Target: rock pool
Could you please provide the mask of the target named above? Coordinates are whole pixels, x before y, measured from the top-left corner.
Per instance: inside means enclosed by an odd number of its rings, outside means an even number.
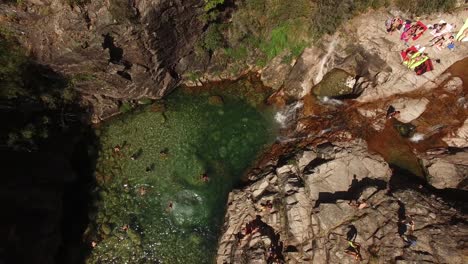
[[[276,130],[273,121],[273,113],[268,109],[234,94],[234,90],[224,89],[215,93],[209,90],[194,93],[187,89],[179,89],[165,100],[118,117],[102,125],[98,131],[101,143],[99,158],[96,167],[96,199],[90,214],[91,223],[85,235],[94,246],[87,260],[92,263],[213,263],[218,232],[222,223],[227,195],[264,147],[274,140]]]

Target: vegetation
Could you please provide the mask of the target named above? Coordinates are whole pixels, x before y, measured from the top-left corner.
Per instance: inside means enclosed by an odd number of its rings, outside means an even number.
[[[79,122],[75,100],[76,95],[69,81],[49,68],[36,64],[29,59],[16,41],[14,36],[0,30],[0,116],[5,120],[0,135],[1,141],[7,143],[7,147],[18,150],[38,150],[40,145],[48,138],[64,131]]]
[[[413,13],[417,15],[425,14],[442,11],[444,12],[450,10],[454,8],[457,0],[396,0],[395,2],[396,6],[402,10],[407,11]]]
[[[203,49],[209,52],[212,52],[217,49],[221,47],[223,42],[223,37],[220,31],[220,27],[222,27],[218,24],[211,24],[205,32],[203,38],[203,44],[202,42]]]
[[[252,0],[236,1],[236,11],[230,14],[220,14],[220,12],[230,12],[225,8],[226,2],[222,0],[205,0],[203,20],[207,25],[206,30],[199,44],[200,50],[216,55],[212,63],[217,63],[221,65],[230,67],[229,72],[241,72],[247,63],[262,66],[266,65],[269,61],[278,56],[282,56],[283,63],[288,63],[301,54],[305,47],[318,40],[325,34],[333,34],[344,23],[358,14],[369,10],[394,5],[401,9],[418,15],[438,11],[447,11],[454,7],[456,0],[450,0],[316,0],[298,0],[292,1],[270,0]],[[222,17],[230,17],[229,23],[223,23]]]

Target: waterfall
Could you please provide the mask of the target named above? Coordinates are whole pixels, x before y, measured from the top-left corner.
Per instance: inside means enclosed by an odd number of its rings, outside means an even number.
[[[419,133],[415,133],[409,140],[416,143],[417,142],[421,141],[425,139],[425,134]]]
[[[343,105],[344,103],[341,101],[340,100],[331,98],[327,96],[323,96],[325,97],[320,97],[319,99],[322,103],[330,105],[335,105],[335,106],[339,105]]]
[[[283,109],[280,111],[276,113],[275,118],[276,122],[279,123],[282,128],[286,127],[289,125],[291,121],[295,119],[297,112],[297,110],[303,106],[303,104],[300,100],[296,102],[287,106]]]
[[[324,69],[325,65],[329,59],[332,53],[333,53],[338,42],[338,34],[335,34],[332,39],[332,40],[329,44],[328,49],[327,47],[327,52],[324,57],[322,57],[321,61],[320,61],[318,73],[315,79],[315,84],[317,84],[322,80],[324,73]]]

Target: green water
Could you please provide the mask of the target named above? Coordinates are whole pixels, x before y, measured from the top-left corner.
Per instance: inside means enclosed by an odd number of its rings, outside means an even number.
[[[163,105],[149,106],[134,113],[122,116],[108,123],[100,129],[101,149],[96,175],[98,198],[95,203],[95,211],[91,213],[92,223],[88,229],[90,240],[98,242],[88,259],[87,263],[158,263],[213,263],[219,229],[222,223],[227,195],[242,174],[265,146],[273,141],[275,134],[272,114],[266,109],[261,110],[253,104],[234,96],[227,91],[221,93],[222,101],[217,97],[211,97],[209,92],[189,94],[180,90],[167,99]],[[205,182],[200,177],[206,172],[210,180]],[[120,151],[115,151],[114,146],[119,146]]]

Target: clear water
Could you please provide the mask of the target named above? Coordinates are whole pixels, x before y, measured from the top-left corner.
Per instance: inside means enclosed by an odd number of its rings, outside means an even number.
[[[273,141],[275,136],[273,114],[266,109],[260,110],[252,104],[227,92],[221,94],[223,103],[210,96],[210,92],[190,94],[180,90],[168,98],[164,106],[151,106],[134,113],[124,115],[110,122],[100,129],[101,151],[96,174],[98,199],[95,204],[96,211],[91,214],[92,224],[88,230],[90,239],[97,242],[87,262],[93,263],[213,263],[219,229],[222,223],[228,193],[239,180],[241,175],[265,146]],[[210,180],[205,182],[200,177],[206,172]],[[114,146],[119,146],[120,151],[115,151]]]

